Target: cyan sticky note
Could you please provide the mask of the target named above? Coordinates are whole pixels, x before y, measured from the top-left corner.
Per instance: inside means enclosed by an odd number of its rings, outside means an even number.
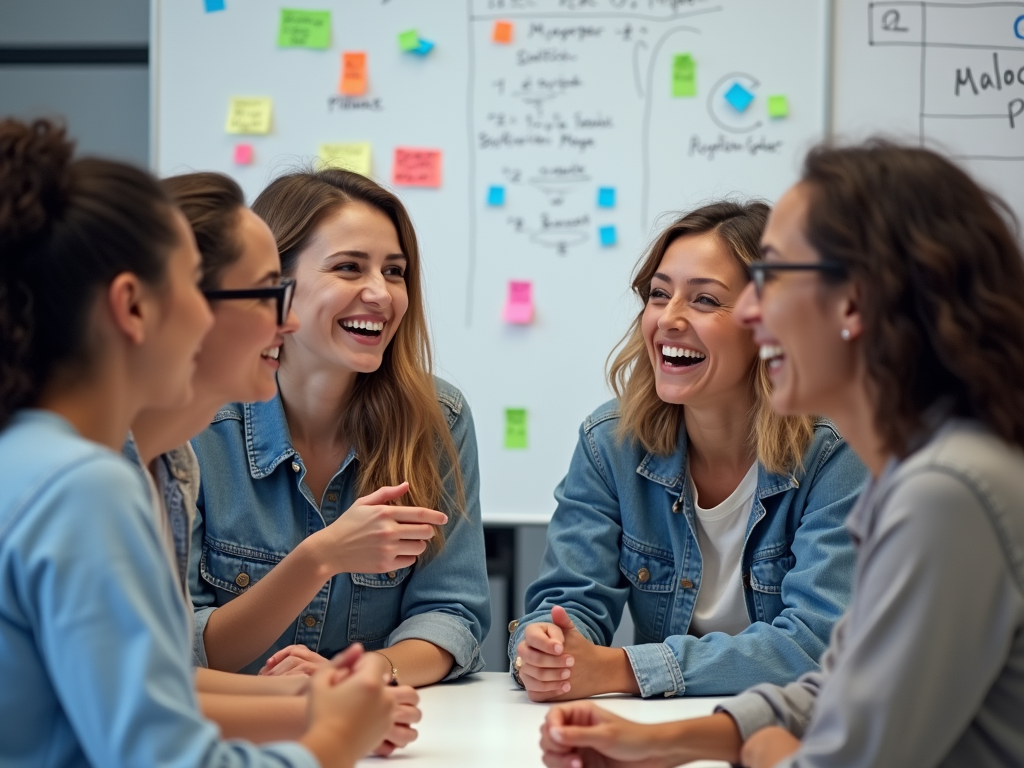
[[[735,82],[724,95],[729,104],[739,112],[743,112],[747,109],[754,98],[754,94],[742,86],[739,82]]]
[[[487,204],[490,206],[503,206],[505,202],[505,187],[497,185],[493,185],[489,187],[487,199]]]
[[[205,10],[207,13],[225,10],[225,0],[205,0]]]
[[[414,49],[411,52],[421,56],[427,55],[435,46],[433,42],[423,39],[418,39],[418,46]]]
[[[615,206],[616,194],[615,188],[611,187],[599,187],[598,192],[597,203],[598,207],[607,208],[612,208]]]
[[[777,119],[788,117],[788,101],[786,96],[782,95],[773,95],[768,97],[767,102],[767,108],[769,117]]]
[[[599,234],[600,244],[605,247],[615,245],[617,241],[616,227],[613,225],[599,226]]]

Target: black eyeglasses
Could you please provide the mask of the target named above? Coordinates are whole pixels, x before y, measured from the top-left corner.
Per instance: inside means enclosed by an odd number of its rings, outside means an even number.
[[[819,271],[841,276],[846,274],[846,270],[839,264],[827,262],[807,263],[777,263],[755,262],[748,266],[758,299],[762,296],[764,288],[768,278],[768,274],[775,271]]]
[[[209,300],[256,299],[275,298],[277,305],[277,322],[279,326],[284,324],[290,310],[295,287],[295,279],[285,278],[276,286],[264,288],[209,290],[203,291],[203,295]]]

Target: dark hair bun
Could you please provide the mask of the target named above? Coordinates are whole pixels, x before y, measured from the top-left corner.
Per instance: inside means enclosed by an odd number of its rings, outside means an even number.
[[[68,171],[73,152],[73,143],[67,138],[65,129],[46,120],[37,120],[29,124],[10,119],[0,121],[0,253],[9,252],[11,244],[22,242],[45,230],[48,224],[62,213],[67,201]]]

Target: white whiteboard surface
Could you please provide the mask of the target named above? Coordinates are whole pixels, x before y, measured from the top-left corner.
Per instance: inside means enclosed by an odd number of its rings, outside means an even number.
[[[480,449],[483,517],[487,522],[546,521],[553,509],[552,491],[566,470],[582,418],[610,396],[604,382],[604,361],[637,309],[628,289],[630,271],[654,231],[658,216],[728,193],[774,199],[795,180],[803,152],[828,132],[854,139],[875,133],[944,147],[1024,214],[1024,113],[1011,129],[1007,104],[1024,94],[1024,83],[950,97],[958,69],[970,66],[977,79],[996,51],[1004,69],[1024,67],[1024,41],[1014,38],[1014,20],[1024,12],[1024,3],[871,3],[866,0],[440,0],[227,0],[227,11],[205,14],[202,0],[152,0],[152,163],[161,176],[191,170],[220,170],[236,177],[251,200],[274,176],[315,157],[319,143],[370,141],[373,146],[373,176],[388,185],[395,147],[437,148],[445,152],[441,189],[396,188],[412,215],[420,239],[438,373],[463,390],[474,412]],[[332,11],[332,43],[327,51],[276,48],[278,15],[282,7]],[[270,135],[240,138],[223,133],[231,96],[271,96],[275,105]],[[370,87],[365,97],[337,96],[341,51],[367,51]],[[507,326],[500,317],[510,280],[532,280],[536,315],[529,326]],[[698,98],[671,98],[672,59],[687,52],[697,61]],[[523,406],[529,413],[529,449],[503,448],[504,409]],[[426,58],[399,52],[395,36],[410,27],[437,46]],[[756,95],[746,113],[735,112],[721,96],[737,80]],[[771,94],[787,95],[791,113],[783,120],[768,120],[764,101]],[[496,18],[516,24],[512,45],[495,45],[489,37]],[[234,166],[231,151],[239,140],[254,145],[255,163]],[[595,206],[598,186],[615,186],[618,200],[611,210]],[[498,209],[486,206],[487,188],[494,183],[506,186],[506,204]],[[596,228],[612,223],[618,230],[616,246],[600,247]]]

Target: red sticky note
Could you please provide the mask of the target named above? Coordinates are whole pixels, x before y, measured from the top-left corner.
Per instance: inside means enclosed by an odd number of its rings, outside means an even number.
[[[367,80],[366,52],[342,52],[342,73],[339,88],[340,94],[354,96],[362,95],[366,92]]]
[[[527,324],[532,321],[534,309],[532,298],[532,283],[528,281],[508,281],[508,296],[502,315],[504,321],[513,324]]]
[[[512,22],[504,21],[495,21],[492,32],[492,42],[503,44],[508,44],[512,42],[513,30],[513,26]]]
[[[441,176],[442,154],[441,150],[408,148],[399,147],[395,149],[392,176],[392,182],[397,186],[412,186],[437,188],[441,186]]]
[[[253,149],[251,145],[247,144],[237,144],[234,149],[234,163],[240,165],[247,165],[252,163],[253,157]]]

